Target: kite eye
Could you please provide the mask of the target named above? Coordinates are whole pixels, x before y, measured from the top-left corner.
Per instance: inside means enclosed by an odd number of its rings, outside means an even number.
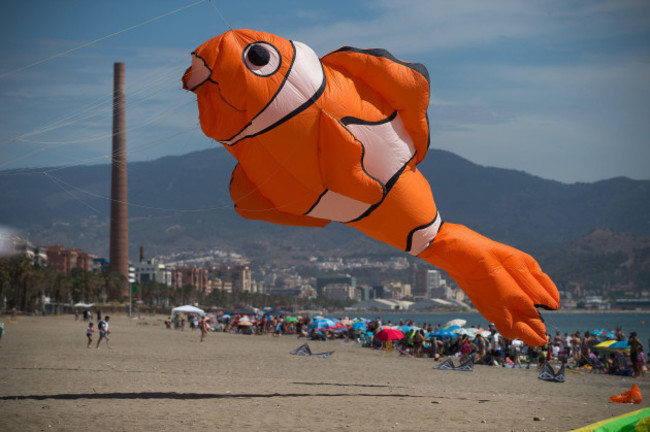
[[[256,66],[260,67],[268,64],[270,60],[270,55],[268,51],[258,44],[251,46],[247,53],[247,58],[249,62]]]
[[[247,68],[256,75],[265,77],[271,75],[277,71],[281,63],[281,57],[277,49],[271,44],[264,42],[256,42],[247,46],[243,53],[243,61]]]

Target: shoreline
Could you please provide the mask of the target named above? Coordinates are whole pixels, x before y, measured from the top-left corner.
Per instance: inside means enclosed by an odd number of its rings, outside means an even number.
[[[335,315],[348,316],[356,314],[360,315],[371,314],[375,315],[388,314],[402,314],[417,315],[430,314],[434,315],[455,314],[476,314],[481,315],[479,311],[475,309],[471,310],[438,310],[434,309],[428,310],[368,310],[362,310],[336,310],[328,312],[326,315]],[[641,314],[645,313],[650,314],[650,309],[633,310],[627,309],[611,309],[601,310],[579,309],[560,309],[556,310],[544,310],[542,315],[553,314],[611,314],[615,313],[636,314]]]

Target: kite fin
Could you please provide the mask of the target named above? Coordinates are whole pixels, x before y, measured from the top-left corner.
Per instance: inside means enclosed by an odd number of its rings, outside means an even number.
[[[641,392],[637,384],[633,384],[633,386],[628,390],[616,396],[611,396],[610,399],[612,402],[619,403],[629,403],[640,404],[643,400]]]
[[[434,265],[444,269],[460,286],[478,310],[485,318],[494,323],[501,334],[508,338],[519,338],[529,345],[539,346],[547,343],[546,328],[536,308],[540,307],[552,310],[559,308],[559,294],[555,285],[530,255],[511,247],[489,239],[461,225],[443,223],[433,243],[418,256]]]
[[[340,121],[328,113],[321,110],[319,133],[319,148],[321,171],[325,187],[332,191],[367,204],[376,204],[384,197],[384,186],[376,179],[370,176],[365,170],[362,162],[364,150],[361,144],[350,130],[345,127]]]
[[[362,49],[346,46],[330,53],[321,58],[321,62],[331,67],[344,69],[347,75],[354,76],[354,80],[367,85],[377,94],[381,95],[391,107],[398,111],[404,122],[405,126],[413,140],[417,152],[413,161],[414,165],[424,159],[429,146],[429,128],[427,114],[430,87],[428,71],[424,65],[417,63],[410,63],[398,59],[385,49]]]
[[[238,164],[233,171],[230,184],[230,192],[232,199],[235,204],[235,209],[240,216],[249,219],[260,220],[285,225],[312,227],[322,227],[328,224],[328,220],[315,218],[307,216],[291,214],[277,210],[275,205],[261,193],[259,189],[250,181],[241,167]]]

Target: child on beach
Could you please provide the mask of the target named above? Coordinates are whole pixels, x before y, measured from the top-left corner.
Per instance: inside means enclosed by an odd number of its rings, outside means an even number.
[[[91,348],[92,341],[92,337],[94,332],[94,326],[92,322],[89,322],[88,325],[86,334],[88,339],[88,341],[87,348]]]

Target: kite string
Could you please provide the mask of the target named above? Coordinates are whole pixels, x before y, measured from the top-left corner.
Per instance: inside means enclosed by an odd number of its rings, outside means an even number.
[[[209,0],[209,4],[213,7],[224,23],[228,28],[230,30],[232,30],[232,28],[229,23],[225,18],[221,12],[213,2],[212,0]]]
[[[206,1],[207,0],[201,0],[150,19],[140,23],[121,30],[75,47],[40,60],[22,67],[0,74],[0,79],[52,60],[66,55],[76,51],[95,44],[110,38],[153,22],[181,11],[197,5]]]

